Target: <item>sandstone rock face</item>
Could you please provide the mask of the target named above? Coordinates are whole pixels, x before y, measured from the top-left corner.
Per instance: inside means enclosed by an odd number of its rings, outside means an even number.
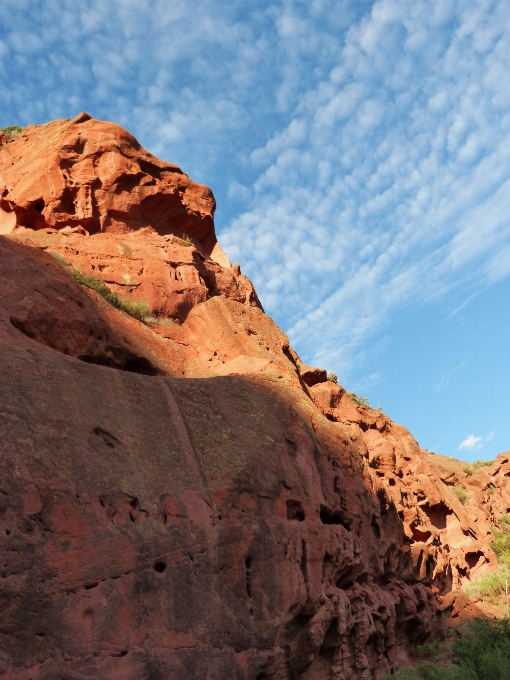
[[[328,382],[312,388],[313,399],[326,416],[349,427],[352,436],[363,446],[372,486],[376,490],[383,489],[398,513],[406,536],[411,543],[414,562],[419,566],[421,575],[429,578],[437,593],[444,595],[489,571],[497,568],[497,562],[490,546],[492,536],[490,519],[483,510],[488,494],[473,494],[468,504],[463,505],[453,490],[459,479],[469,477],[460,471],[465,463],[433,454],[421,449],[407,430],[389,420],[384,414],[354,405],[342,387]],[[445,461],[451,461],[457,469],[457,474],[453,474],[450,466],[445,466]]]
[[[202,250],[192,245],[184,246],[182,240],[171,235],[161,236],[144,229],[123,235],[104,233],[90,237],[75,231],[44,229],[37,231],[29,229],[18,229],[11,237],[17,242],[36,247],[61,256],[67,262],[85,272],[100,276],[108,286],[122,296],[147,303],[153,315],[183,322],[193,307],[214,296],[222,296],[250,306],[261,307],[251,282],[240,273],[239,267],[223,266],[203,254]]]
[[[133,136],[116,124],[96,120],[84,113],[73,120],[58,120],[41,126],[29,126],[21,135],[5,145],[0,154],[0,233],[7,234],[21,226],[33,229],[79,227],[90,233],[104,232],[122,234],[143,228],[162,234],[189,235],[210,255],[216,244],[213,220],[215,201],[210,189],[191,181],[177,166],[160,161],[142,148]]]
[[[356,406],[342,387],[326,380],[325,371],[303,365],[286,336],[262,309],[250,282],[220,254],[212,224],[212,209],[201,209],[193,183],[175,167],[149,157],[162,174],[147,181],[139,174],[148,155],[118,126],[82,118],[32,128],[0,151],[6,215],[16,220],[8,239],[0,236],[0,636],[0,673],[17,680],[81,679],[212,680],[300,680],[380,678],[383,671],[409,662],[417,647],[437,631],[439,607],[458,619],[479,611],[456,589],[466,581],[496,566],[490,543],[490,525],[507,507],[510,458],[499,457],[493,469],[466,477],[461,464],[421,450],[411,434],[379,412]],[[145,324],[112,307],[100,295],[80,286],[50,252],[85,271],[101,275],[111,290],[149,304],[155,318]],[[65,157],[72,159],[64,184],[82,197],[90,186],[98,222],[81,220],[78,198],[64,211],[58,182]],[[114,167],[129,167],[134,185],[96,182],[101,164],[109,166]],[[469,486],[469,501],[464,506],[451,489],[459,480]],[[31,224],[22,215],[32,215],[37,193],[46,203]],[[173,179],[180,183],[181,209],[174,211]],[[34,176],[33,193],[24,172]],[[193,241],[183,241],[184,224]],[[174,225],[166,231],[164,213]]]

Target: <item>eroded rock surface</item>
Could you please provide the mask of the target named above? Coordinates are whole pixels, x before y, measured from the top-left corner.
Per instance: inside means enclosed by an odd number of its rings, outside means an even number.
[[[151,157],[120,127],[82,117],[32,128],[0,151],[5,237],[0,237],[0,655],[0,670],[6,678],[40,680],[54,678],[160,680],[291,680],[380,678],[383,671],[404,664],[437,629],[436,595],[443,596],[440,606],[459,618],[477,611],[455,588],[496,565],[490,546],[490,524],[506,504],[508,459],[499,458],[493,470],[470,476],[470,499],[464,506],[450,488],[465,473],[419,447],[408,431],[377,411],[356,406],[341,386],[325,381],[325,371],[304,365],[284,334],[263,311],[250,282],[221,253],[214,234],[212,194],[189,180],[179,169]],[[76,283],[51,252],[89,273],[99,274],[119,294],[148,302],[156,319],[144,324],[109,305],[102,297]],[[491,494],[494,510],[486,513],[477,507]]]
[[[175,165],[161,161],[143,149],[132,135],[116,124],[96,120],[84,113],[71,120],[57,120],[44,125],[26,127],[22,134],[4,146],[0,155],[0,233],[6,234],[21,226],[33,229],[77,227],[91,233],[104,232],[124,234],[146,227],[160,234],[187,235],[201,244],[209,256],[216,245],[213,219],[215,200],[209,188],[191,181],[185,173]]]

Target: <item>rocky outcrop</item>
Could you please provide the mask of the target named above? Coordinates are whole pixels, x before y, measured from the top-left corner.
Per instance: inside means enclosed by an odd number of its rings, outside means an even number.
[[[437,631],[437,595],[444,596],[441,607],[459,617],[476,611],[455,588],[496,565],[489,543],[491,518],[476,511],[477,494],[464,506],[451,490],[451,472],[439,457],[422,450],[406,430],[375,410],[356,406],[342,387],[326,380],[325,371],[304,365],[284,334],[264,312],[249,281],[221,254],[212,225],[213,198],[208,189],[193,184],[179,169],[153,158],[119,127],[82,117],[29,129],[0,152],[5,237],[0,237],[0,565],[0,670],[9,679],[81,678],[300,680],[380,678],[384,670],[408,663],[417,646]],[[70,265],[100,276],[118,294],[149,303],[153,317],[145,324],[112,307],[100,295],[79,285],[70,275]],[[505,486],[507,460],[493,474]],[[92,217],[85,217],[84,194],[91,195]],[[75,194],[67,208],[62,198],[71,187]],[[45,205],[39,213],[34,203],[42,197]]]
[[[45,125],[28,126],[21,135],[5,145],[0,156],[0,234],[8,234],[21,226],[37,230],[49,227],[57,229],[78,228],[92,234],[101,232],[123,234],[144,228],[159,234],[186,235],[198,244],[208,257],[216,249],[221,259],[221,250],[216,245],[213,218],[215,203],[211,190],[190,180],[176,165],[160,161],[142,148],[133,136],[114,123],[98,121],[83,113],[72,120],[56,120]]]
[[[487,508],[489,476],[485,485],[461,471],[465,463],[433,454],[421,449],[416,441],[405,428],[392,422],[383,413],[360,407],[353,403],[343,388],[330,382],[311,388],[314,401],[328,418],[349,427],[351,435],[363,447],[372,486],[376,491],[383,490],[397,511],[407,538],[411,542],[414,562],[419,566],[421,577],[427,577],[436,592],[443,595],[460,588],[469,581],[497,568],[497,561],[490,547],[492,538],[490,517],[483,507]],[[456,493],[460,481],[466,483],[466,479],[472,480],[468,484],[478,489],[478,493],[469,493],[469,503],[463,504]]]
[[[45,250],[59,256],[69,264],[87,273],[101,277],[109,288],[122,296],[147,303],[151,313],[160,319],[172,319],[180,323],[184,321],[192,308],[215,296],[222,296],[248,306],[262,308],[251,282],[241,274],[239,266],[224,266],[204,255],[201,249],[190,243],[172,235],[161,236],[144,228],[122,236],[108,233],[97,234],[92,238],[76,231],[45,229],[36,231],[29,229],[17,229],[11,237],[18,242]]]

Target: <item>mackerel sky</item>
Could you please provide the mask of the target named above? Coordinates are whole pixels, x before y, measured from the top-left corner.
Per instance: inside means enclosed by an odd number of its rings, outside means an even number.
[[[410,429],[424,448],[468,460],[489,458],[510,447],[509,295],[510,276],[510,2],[485,0],[283,0],[276,2],[241,0],[79,0],[2,0],[0,7],[0,127],[74,116],[81,111],[122,124],[151,152],[182,167],[193,179],[211,185],[218,203],[216,226],[223,247],[253,281],[266,310],[287,333],[304,361],[336,371],[345,388],[358,392]]]

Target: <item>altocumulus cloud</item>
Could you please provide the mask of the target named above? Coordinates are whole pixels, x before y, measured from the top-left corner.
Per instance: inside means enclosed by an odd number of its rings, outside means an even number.
[[[0,5],[0,92],[3,124],[41,122],[86,110],[98,117],[116,120],[129,129],[153,152],[181,165],[193,178],[211,185],[219,201],[218,230],[228,253],[252,278],[266,308],[288,332],[307,361],[332,367],[344,374],[357,353],[396,311],[410,304],[425,304],[461,285],[476,290],[510,274],[510,190],[510,86],[509,37],[510,5],[492,0],[376,0],[273,0],[217,2],[173,0],[83,0],[79,4],[58,0],[4,0]]]
[[[319,365],[336,365],[346,371],[355,351],[401,306],[435,299],[461,284],[487,285],[509,273],[510,143],[510,65],[508,61],[510,5],[494,2],[381,0],[337,38],[341,44],[327,73],[305,91],[289,115],[289,122],[249,156],[258,173],[253,192],[253,208],[235,218],[222,237],[231,255],[249,262],[248,270],[269,310],[284,315],[293,342]],[[310,34],[295,32],[294,42],[310,40]]]

